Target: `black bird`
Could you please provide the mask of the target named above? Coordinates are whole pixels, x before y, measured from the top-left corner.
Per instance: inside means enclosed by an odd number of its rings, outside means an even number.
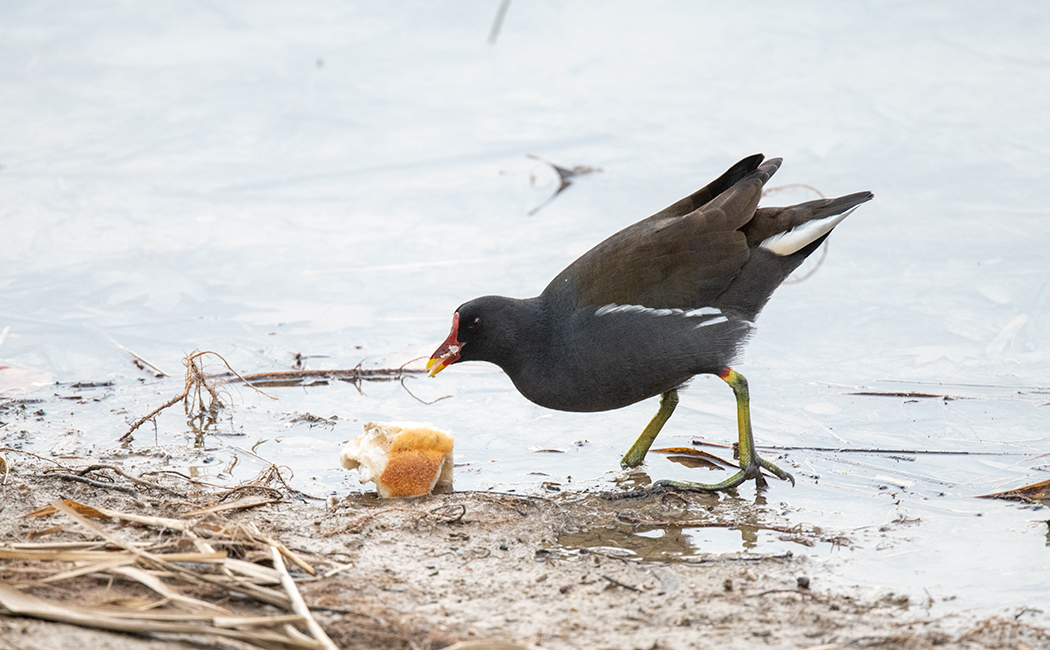
[[[757,314],[782,282],[856,206],[873,198],[869,191],[785,207],[757,208],[763,187],[781,165],[781,158],[766,160],[758,153],[740,161],[708,186],[606,239],[563,270],[537,297],[527,299],[487,296],[466,302],[455,311],[451,333],[428,361],[431,377],[452,363],[470,360],[488,361],[502,368],[525,397],[546,408],[582,412],[612,410],[661,394],[659,411],[620,462],[624,468],[638,466],[678,402],[677,391],[696,374],[716,374],[733,388],[738,408],[740,472],[715,485],[662,481],[663,485],[713,490],[730,489],[751,478],[764,487],[761,468],[793,484],[792,476],[756,454],[752,435],[746,379],[729,366],[748,337]]]

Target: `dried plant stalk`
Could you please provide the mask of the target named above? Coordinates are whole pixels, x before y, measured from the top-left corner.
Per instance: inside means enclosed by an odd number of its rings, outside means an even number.
[[[223,405],[218,389],[221,385],[228,382],[206,374],[203,363],[204,355],[212,355],[220,360],[232,374],[243,382],[243,377],[234,370],[221,354],[211,351],[203,351],[195,350],[183,359],[186,370],[184,389],[182,393],[174,397],[153,411],[135,421],[126,433],[119,438],[118,442],[125,442],[131,439],[134,431],[147,422],[152,421],[162,411],[182,401],[185,413],[190,414],[196,409],[200,413],[214,412]],[[246,382],[252,389],[270,398],[276,399]],[[206,404],[205,395],[209,396]]]

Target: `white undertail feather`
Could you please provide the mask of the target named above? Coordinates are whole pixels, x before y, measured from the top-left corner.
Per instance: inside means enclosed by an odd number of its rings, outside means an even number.
[[[841,214],[822,219],[809,221],[791,230],[769,237],[761,243],[760,247],[782,256],[791,255],[829,232],[857,208],[853,208]]]

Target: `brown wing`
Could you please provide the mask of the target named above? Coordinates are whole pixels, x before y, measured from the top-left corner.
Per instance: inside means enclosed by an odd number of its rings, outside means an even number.
[[[646,220],[653,220],[668,217],[684,216],[702,207],[757,169],[764,159],[763,154],[754,154],[736,163],[718,178],[694,193],[678,201],[650,217]]]
[[[740,230],[753,216],[764,185],[781,164],[779,158],[760,164],[762,156],[754,156],[740,162],[712,184],[660,212],[613,235],[576,260],[551,282],[543,294],[571,296],[577,308],[589,305],[636,304],[654,308],[696,308],[708,304],[723,291],[737,275],[749,256],[747,237]]]

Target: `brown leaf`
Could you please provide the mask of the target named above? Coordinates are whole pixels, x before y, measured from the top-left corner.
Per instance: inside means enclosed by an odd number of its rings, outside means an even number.
[[[719,457],[705,451],[686,447],[669,447],[650,450],[651,452],[669,454],[669,460],[680,463],[688,467],[706,467],[711,468],[734,467],[731,463]],[[710,461],[714,461],[718,465],[713,465]]]
[[[86,517],[103,520],[109,520],[109,516],[92,507],[81,504],[71,500],[64,500],[63,503],[82,515]],[[58,511],[50,505],[29,513],[24,516],[28,517],[39,517],[48,516]]]
[[[688,455],[671,455],[667,457],[669,461],[677,463],[689,468],[702,468],[716,470],[724,470],[724,467],[720,464],[704,458]]]
[[[63,530],[63,526],[52,526],[52,527],[38,531],[32,531],[27,534],[28,539],[32,540],[50,535],[59,532]]]
[[[1050,500],[1050,480],[1046,480],[1034,484],[1002,492],[982,495],[978,498],[994,498],[1014,500],[1030,499],[1036,501],[1045,501]]]

